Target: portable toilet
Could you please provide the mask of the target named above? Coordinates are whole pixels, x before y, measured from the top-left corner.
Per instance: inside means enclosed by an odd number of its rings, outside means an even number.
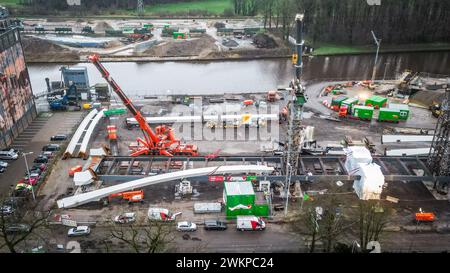
[[[409,106],[405,104],[395,104],[391,103],[388,108],[391,109],[398,110],[399,112],[399,119],[402,120],[407,120],[409,116]]]

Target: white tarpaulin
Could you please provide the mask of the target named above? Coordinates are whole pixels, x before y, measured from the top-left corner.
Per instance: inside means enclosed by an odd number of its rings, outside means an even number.
[[[349,175],[351,175],[355,173],[358,169],[358,164],[362,163],[366,163],[367,164],[372,163],[372,157],[370,152],[367,148],[360,146],[351,146],[351,147],[344,149],[346,153],[346,158],[345,167]]]
[[[91,157],[98,156],[100,157],[108,155],[107,150],[106,152],[105,148],[101,147],[101,148],[92,149],[91,148],[89,153]]]
[[[361,176],[360,180],[355,180],[353,186],[356,193],[361,200],[380,199],[380,197],[384,183],[384,176],[381,171],[380,166],[374,163],[369,164],[361,163],[358,166],[358,170],[356,174],[357,175]]]
[[[86,170],[86,171],[79,172],[75,172],[73,181],[74,179],[75,186],[80,186],[87,185],[93,182],[93,180],[95,177],[90,170]]]

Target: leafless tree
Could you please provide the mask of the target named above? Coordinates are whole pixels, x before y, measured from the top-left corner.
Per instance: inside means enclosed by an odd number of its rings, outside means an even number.
[[[150,221],[143,225],[124,225],[112,224],[110,233],[111,237],[125,243],[127,245],[136,253],[151,253],[164,252],[167,248],[169,244],[173,239],[173,226],[170,224],[154,221]]]
[[[37,211],[35,207],[31,204],[24,204],[21,206],[14,206],[14,199],[2,198],[0,204],[1,207],[13,207],[13,213],[0,212],[0,251],[7,251],[13,253],[17,253],[19,250],[19,246],[27,240],[39,237],[39,231],[47,227],[47,218],[51,215],[51,211]],[[10,229],[14,227],[19,228],[15,232]]]
[[[363,201],[361,200],[359,204],[359,235],[360,245],[364,248],[368,242],[373,241],[378,241],[385,227],[388,222],[389,212],[389,208],[383,208],[378,202],[372,201]]]

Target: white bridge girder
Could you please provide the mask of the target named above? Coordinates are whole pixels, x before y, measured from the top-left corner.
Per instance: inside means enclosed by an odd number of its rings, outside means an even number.
[[[57,204],[59,208],[69,208],[74,207],[94,201],[98,201],[114,193],[118,193],[147,186],[180,179],[205,175],[228,174],[253,173],[260,174],[268,173],[269,174],[274,171],[274,168],[261,165],[236,165],[232,166],[227,166],[211,167],[192,169],[168,173],[147,177],[124,183],[104,188],[81,194],[76,195],[58,200]]]

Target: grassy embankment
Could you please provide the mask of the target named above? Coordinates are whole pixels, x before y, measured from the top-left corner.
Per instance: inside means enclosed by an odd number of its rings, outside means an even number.
[[[333,55],[356,54],[372,53],[376,52],[376,45],[356,46],[327,43],[318,43],[315,48],[313,55],[319,56],[324,55]],[[422,44],[411,44],[389,45],[385,45],[381,44],[380,49],[380,53],[399,52],[431,51],[450,50],[450,43],[424,43]]]

